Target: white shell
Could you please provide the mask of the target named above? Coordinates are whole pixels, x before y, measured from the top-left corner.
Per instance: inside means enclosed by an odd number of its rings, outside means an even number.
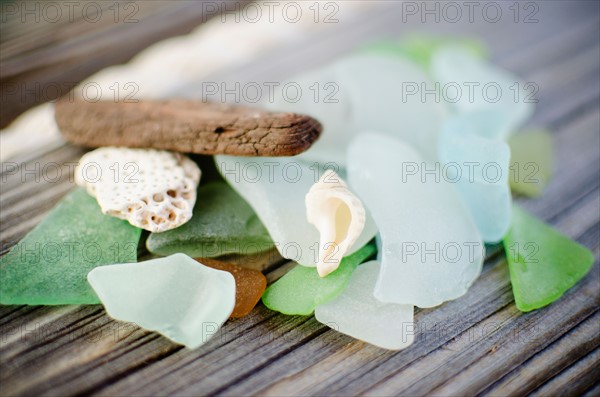
[[[150,149],[138,149],[103,147],[83,155],[75,172],[75,180],[78,185],[85,187],[89,194],[96,197],[103,213],[129,221],[132,225],[153,232],[161,232],[175,228],[189,221],[192,216],[192,210],[196,200],[196,190],[200,179],[201,173],[196,163],[182,154]]]
[[[239,157],[219,155],[215,157],[217,168],[230,185],[249,203],[267,229],[281,256],[308,267],[316,267],[318,256],[315,248],[319,243],[319,231],[306,220],[306,209],[305,196],[322,174],[323,165],[315,162],[312,166],[292,157]],[[374,221],[368,211],[366,225],[362,234],[346,254],[348,255],[358,250],[372,239],[378,231]]]
[[[317,270],[320,276],[324,277],[338,268],[341,260],[361,234],[365,226],[366,214],[362,202],[351,192],[347,186],[335,172],[328,169],[310,189],[305,198],[307,220],[318,229],[320,236]]]

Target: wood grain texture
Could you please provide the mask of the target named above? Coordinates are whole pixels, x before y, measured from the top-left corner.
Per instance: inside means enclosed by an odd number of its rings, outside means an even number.
[[[515,309],[506,263],[499,247],[489,247],[482,275],[465,296],[436,308],[416,311],[417,331],[415,344],[402,352],[388,352],[344,336],[318,323],[312,316],[285,316],[270,311],[260,304],[248,317],[229,321],[204,347],[190,352],[161,337],[128,324],[111,321],[99,306],[31,307],[0,306],[0,395],[278,395],[540,395],[600,395],[600,267],[597,260],[590,274],[556,303],[540,310],[524,314]],[[539,3],[539,24],[515,24],[503,19],[499,24],[421,24],[413,20],[401,25],[401,10],[392,2],[365,15],[360,24],[344,25],[329,31],[325,37],[302,37],[293,48],[275,50],[269,59],[254,60],[214,77],[212,81],[273,81],[326,61],[370,39],[426,28],[434,32],[479,35],[490,45],[494,61],[539,86],[537,109],[529,125],[549,128],[555,137],[556,174],[544,194],[536,199],[517,198],[519,204],[600,255],[600,84],[599,29],[600,13],[596,2],[556,2]],[[40,169],[23,179],[23,172],[1,174],[0,205],[0,230],[3,253],[20,239],[72,187],[66,163],[76,161],[84,151],[68,144],[48,152],[34,153],[15,161],[22,170]],[[295,265],[272,253],[250,259],[236,258],[264,271],[270,284]],[[43,176],[43,165],[55,161],[66,171],[58,181],[51,181]]]
[[[34,105],[58,98],[69,91],[76,84],[104,67],[125,62],[137,53],[158,40],[187,33],[204,21],[216,15],[219,8],[235,9],[248,0],[228,0],[210,1],[206,0],[148,1],[132,1],[124,0],[98,1],[86,0],[68,3],[57,2],[58,7],[46,6],[43,1],[14,1],[4,1],[2,5],[2,23],[0,27],[0,94],[3,99],[3,105],[0,109],[0,128],[5,126],[18,115]]]
[[[311,116],[282,112],[269,112],[254,107],[240,106],[186,99],[150,100],[117,103],[109,101],[91,102],[83,100],[70,100],[65,98],[57,102],[55,108],[55,119],[62,134],[68,141],[78,145],[94,148],[105,146],[116,146],[150,148],[206,155],[226,155],[270,157],[279,156],[294,156],[308,149],[318,138],[322,130],[321,124]]]

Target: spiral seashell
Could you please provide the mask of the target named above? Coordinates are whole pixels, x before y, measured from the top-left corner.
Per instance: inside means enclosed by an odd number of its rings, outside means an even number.
[[[305,198],[307,220],[317,228],[320,234],[320,239],[318,252],[317,271],[320,276],[324,277],[336,270],[345,254],[361,234],[365,226],[366,218],[365,208],[360,200],[351,192],[347,186],[335,172],[328,169],[310,189]]]

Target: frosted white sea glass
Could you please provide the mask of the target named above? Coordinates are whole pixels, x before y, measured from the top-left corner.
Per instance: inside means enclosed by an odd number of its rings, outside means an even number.
[[[380,264],[376,261],[371,261],[361,265],[354,271],[347,287],[340,295],[331,301],[316,307],[315,316],[318,321],[338,331],[358,339],[382,348],[393,350],[403,349],[411,345],[414,339],[414,306],[381,302],[373,296],[373,289],[376,283],[380,269]]]
[[[426,164],[420,154],[410,146],[397,139],[378,133],[360,134],[351,144],[348,155],[348,182],[371,213],[381,234],[382,248],[381,260],[382,267],[374,293],[376,298],[382,301],[426,307],[432,307],[463,295],[480,273],[484,255],[483,243],[471,216],[455,188],[441,177],[437,181],[435,175],[424,175],[423,168]]]
[[[291,79],[280,86],[274,97],[274,103],[262,102],[267,109],[309,114],[323,124],[323,133],[310,149],[296,157],[311,163],[317,161],[322,163],[334,162],[341,168],[346,167],[346,151],[351,140],[362,131],[374,130],[398,137],[415,146],[430,160],[435,159],[438,135],[448,113],[445,105],[435,93],[435,87],[422,70],[407,60],[374,53],[359,53],[346,56],[337,61]],[[296,84],[302,88],[303,94],[297,102],[291,103],[281,91],[286,86],[293,93],[292,84]],[[424,90],[430,90],[429,94],[423,96]]]
[[[215,161],[218,169],[232,187],[250,204],[268,231],[281,255],[285,258],[296,261],[303,266],[317,267],[320,237],[318,229],[307,221],[306,214],[305,197],[314,183],[318,182],[324,170],[317,167],[312,167],[295,158],[236,157],[235,156],[215,156]],[[361,234],[345,255],[349,255],[370,241],[376,233],[376,227],[370,215],[367,212],[365,226]]]
[[[352,125],[356,132],[375,131],[394,136],[417,148],[427,160],[433,160],[437,157],[436,148],[441,127],[448,113],[444,104],[435,93],[435,86],[418,66],[407,60],[374,53],[357,53],[343,58],[332,66],[340,85],[340,89],[346,91],[352,105]],[[340,142],[345,137],[339,136]],[[346,146],[350,140],[345,139]]]
[[[533,102],[535,98],[536,85],[522,82],[515,76],[505,70],[498,68],[479,58],[459,46],[448,45],[441,48],[434,53],[431,64],[431,73],[434,80],[440,84],[440,89],[456,111],[460,114],[471,114],[471,122],[479,125],[483,128],[485,136],[504,140],[520,126],[533,112]]]
[[[272,101],[266,97],[261,103],[262,107],[275,111],[286,111],[310,115],[322,124],[323,130],[318,140],[306,151],[295,157],[311,164],[315,162],[327,162],[334,163],[340,167],[345,167],[345,150],[351,138],[357,132],[352,128],[351,117],[354,110],[348,97],[346,88],[335,75],[330,64],[298,75],[281,84],[275,89]],[[301,95],[297,95],[298,87],[301,91]]]
[[[175,254],[170,256],[138,263],[129,263],[97,267],[88,273],[88,280],[110,316],[118,320],[135,323],[143,328],[158,332],[177,343],[182,344],[192,349],[200,346],[211,338],[232,313],[235,303],[235,280],[229,272],[221,271],[205,266],[184,254]]]

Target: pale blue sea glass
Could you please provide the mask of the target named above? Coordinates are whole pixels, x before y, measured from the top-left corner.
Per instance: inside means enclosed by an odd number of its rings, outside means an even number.
[[[88,274],[88,280],[110,316],[118,320],[135,323],[143,328],[158,332],[177,343],[193,348],[199,347],[215,335],[219,328],[229,317],[235,305],[235,281],[231,273],[214,269],[203,265],[184,254],[176,254],[170,256],[138,263],[130,263],[97,267]]]
[[[413,305],[421,307],[431,307],[462,296],[480,273],[484,255],[483,242],[470,214],[454,185],[433,174],[426,174],[424,167],[434,169],[433,164],[428,164],[417,151],[399,140],[383,134],[372,133],[359,135],[351,144],[348,155],[348,175],[349,183],[370,210],[381,235],[382,247],[381,261],[382,266],[374,294],[380,301]]]
[[[509,185],[509,171],[510,149],[508,145],[502,141],[485,137],[485,125],[473,123],[470,116],[456,116],[446,122],[442,132],[439,148],[439,154],[443,178],[456,186],[473,217],[484,241],[490,243],[498,243],[503,237],[510,226],[512,200]]]

